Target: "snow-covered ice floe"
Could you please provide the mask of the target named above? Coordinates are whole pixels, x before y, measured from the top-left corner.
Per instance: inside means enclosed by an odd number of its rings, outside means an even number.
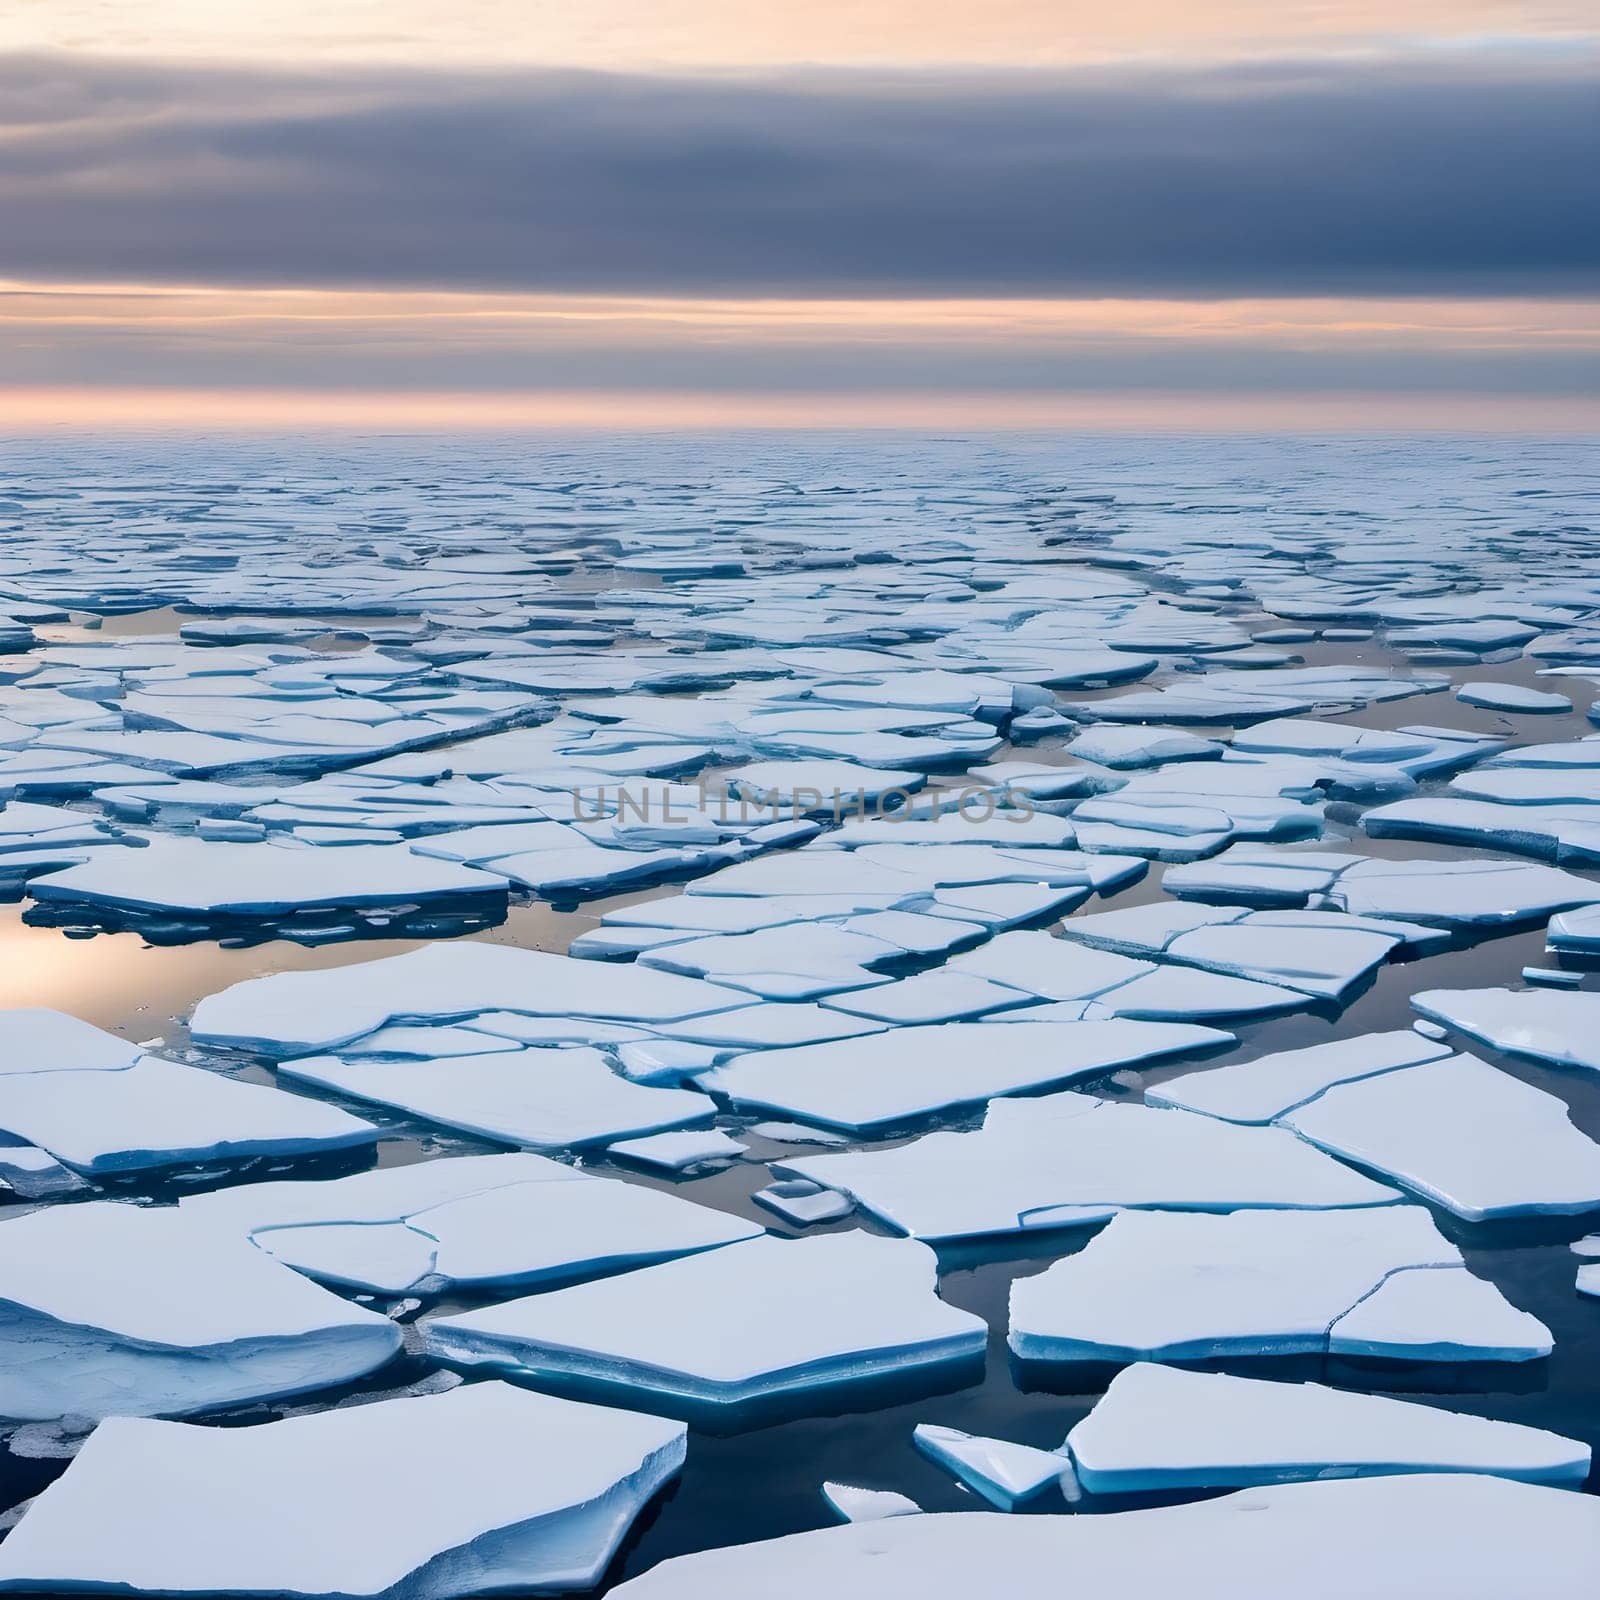
[[[1425,1472],[1484,1473],[1531,1483],[1579,1487],[1590,1471],[1591,1451],[1587,1444],[1541,1429],[1383,1396],[1343,1391],[1313,1383],[1287,1383],[1140,1363],[1120,1371],[1087,1416],[1066,1437],[1077,1479],[1086,1492],[1100,1494],[1249,1486],[1302,1480]]]
[[[1470,1221],[1540,1214],[1571,1214],[1600,1209],[1600,1147],[1573,1124],[1563,1101],[1469,1055],[1455,1055],[1409,1031],[1346,1039],[1174,1079],[1148,1092],[1150,1101],[1251,1125],[1271,1122],[1340,1157],[1377,1172]]]
[[[992,1591],[998,1572],[1014,1600],[1052,1600],[1068,1581],[1072,1590],[1104,1600],[1141,1600],[1180,1593],[1188,1600],[1350,1600],[1416,1600],[1427,1594],[1454,1600],[1503,1600],[1512,1593],[1534,1600],[1587,1600],[1600,1556],[1600,1505],[1592,1497],[1478,1474],[1420,1474],[1380,1480],[1356,1479],[1253,1488],[1195,1504],[1085,1516],[1012,1517],[997,1513],[926,1514],[837,1527],[677,1557],[617,1588],[619,1600],[703,1600],[704,1596],[759,1595],[762,1600],[880,1600],[884,1594],[916,1594],[924,1600],[958,1600]]]
[[[983,1352],[988,1330],[981,1320],[938,1299],[934,1253],[924,1245],[851,1231],[792,1240],[761,1238],[595,1282],[427,1321],[422,1335],[428,1352],[450,1363],[511,1373],[535,1384],[626,1397],[645,1407],[736,1417],[738,1407],[782,1397],[807,1405],[870,1388],[875,1380],[963,1373]]]
[[[243,1233],[208,1228],[177,1209],[101,1202],[59,1205],[0,1223],[0,1417],[23,1420],[120,1414],[183,1414],[296,1393],[354,1380],[386,1362],[400,1349],[401,1333],[389,1320],[339,1299],[257,1249]]]
[[[1227,1211],[1256,1207],[1291,1208],[1382,1206],[1399,1201],[1399,1192],[1349,1169],[1281,1129],[1244,1129],[1145,1106],[1066,1092],[1033,1100],[993,1100],[977,1132],[934,1132],[895,1148],[784,1158],[779,1167],[850,1195],[862,1207],[905,1234],[933,1241],[1098,1223],[1124,1209]]]
[[[942,1109],[1049,1086],[1172,1055],[1218,1047],[1231,1041],[1232,1034],[1187,1024],[1111,1021],[1019,1022],[999,1035],[983,1024],[954,1023],[905,1028],[797,1048],[752,1051],[698,1076],[700,1086],[744,1109],[777,1112],[834,1127],[865,1130],[900,1124]]]
[[[1502,1052],[1559,1066],[1600,1071],[1600,994],[1585,992],[1553,992],[1548,989],[1517,990],[1486,988],[1454,990],[1436,989],[1414,993],[1411,1003],[1423,1016]]]
[[[160,1167],[188,1162],[306,1154],[368,1144],[379,1136],[376,1127],[332,1106],[166,1059],[63,1013],[38,1008],[0,1012],[0,1129],[45,1150],[65,1165],[90,1176]]]
[[[118,1416],[101,1423],[64,1475],[41,1494],[0,1548],[0,1591],[301,1597],[316,1600],[387,1596],[399,1600],[445,1600],[488,1593],[585,1591],[597,1583],[639,1512],[685,1461],[685,1429],[662,1418],[541,1395],[490,1382],[233,1429]]]
[[[190,1028],[197,1041],[281,1057],[337,1048],[395,1022],[435,1023],[495,1012],[534,1018],[585,1017],[607,1022],[653,1024],[680,1020],[749,1004],[749,996],[694,979],[637,967],[614,969],[543,952],[483,943],[440,944],[396,956],[330,970],[280,973],[244,981],[200,1001]]]
[[[1551,1333],[1537,1318],[1510,1305],[1493,1283],[1468,1273],[1459,1250],[1441,1235],[1422,1207],[1392,1206],[1366,1210],[1240,1211],[1220,1216],[1123,1211],[1082,1250],[1012,1285],[1009,1346],[1019,1358],[1035,1363],[1169,1361],[1313,1354],[1380,1357],[1410,1361],[1528,1361],[1551,1353]]]
[[[759,1236],[761,1227],[669,1193],[591,1175],[541,1156],[521,1153],[447,1158],[366,1172],[326,1182],[276,1182],[237,1186],[183,1199],[178,1209],[193,1220],[249,1238],[262,1251],[317,1280],[351,1289],[391,1295],[476,1288],[549,1285],[713,1248]]]
[[[954,1428],[931,1424],[918,1424],[912,1438],[918,1449],[941,1465],[998,1510],[1009,1512],[1060,1481],[1071,1468],[1066,1456],[999,1439],[972,1435]]]

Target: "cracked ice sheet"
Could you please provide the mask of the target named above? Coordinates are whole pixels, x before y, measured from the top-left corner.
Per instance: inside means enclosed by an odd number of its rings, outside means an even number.
[[[1044,1088],[1181,1053],[1208,1049],[1231,1042],[1233,1035],[1206,1026],[1120,1020],[1015,1022],[999,1037],[981,1023],[951,1023],[907,1027],[795,1048],[761,1050],[739,1055],[695,1078],[698,1084],[742,1109],[781,1113],[826,1126],[857,1130],[881,1129],[955,1107]]]
[[[386,1363],[401,1347],[400,1331],[386,1319],[342,1300],[266,1256],[242,1237],[197,1224],[177,1210],[101,1201],[52,1207],[0,1223],[0,1276],[5,1286],[0,1326],[0,1417],[41,1421],[60,1417],[199,1412],[348,1382]]]
[[[1344,1392],[1315,1383],[1286,1383],[1139,1363],[1119,1372],[1086,1418],[1073,1427],[1066,1440],[1079,1481],[1092,1494],[1245,1487],[1307,1479],[1435,1472],[1484,1473],[1525,1482],[1577,1488],[1589,1474],[1590,1447],[1549,1431],[1383,1396]]]
[[[1226,900],[1260,906],[1301,906],[1311,902],[1358,916],[1389,918],[1459,929],[1502,926],[1549,916],[1554,911],[1600,901],[1600,884],[1557,868],[1503,861],[1438,858],[1395,860],[1332,852],[1311,852],[1239,843],[1208,862],[1171,867],[1163,874],[1162,889],[1181,898]]]
[[[1549,1355],[1551,1333],[1537,1318],[1512,1306],[1493,1283],[1468,1273],[1458,1249],[1440,1235],[1429,1213],[1421,1206],[1387,1206],[1360,1210],[1240,1211],[1221,1216],[1122,1211],[1082,1250],[1012,1285],[1009,1344],[1018,1358],[1042,1363],[1176,1361],[1314,1354],[1363,1356],[1415,1361],[1529,1361]]]
[[[591,1283],[424,1322],[424,1347],[435,1357],[464,1366],[487,1365],[541,1381],[587,1381],[648,1408],[698,1402],[723,1409],[774,1396],[846,1391],[878,1378],[967,1364],[980,1357],[988,1336],[983,1320],[938,1299],[934,1252],[919,1243],[851,1231],[791,1240],[757,1239]]]
[[[706,1096],[686,1089],[655,1087],[634,1081],[614,1071],[604,1055],[588,1046],[574,1045],[426,1059],[376,1059],[322,1055],[278,1062],[279,1075],[497,1142],[537,1149],[563,1149],[667,1130],[710,1118],[717,1108]]]
[[[118,1417],[100,1426],[63,1476],[40,1496],[0,1550],[0,1589],[61,1592],[112,1587],[135,1594],[337,1596],[407,1593],[438,1600],[492,1591],[588,1589],[598,1582],[636,1515],[683,1464],[686,1431],[663,1419],[536,1394],[491,1382],[232,1429]],[[450,1464],[417,1493],[418,1460]],[[283,1538],[279,1515],[294,1525],[295,1537]],[[278,1516],[261,1518],[263,1500],[277,1507]]]
[[[997,991],[979,1010],[1001,1011],[1003,990],[1010,987],[1037,1001],[1084,1003],[1079,1014],[1084,1018],[1129,1017],[1150,1020],[1199,1020],[1273,1013],[1305,1007],[1310,1001],[1302,991],[1198,969],[1138,960],[1041,932],[1008,932],[976,950],[952,960],[938,972],[902,981],[861,997],[860,1005],[894,1005],[897,992],[910,983],[932,987],[982,979]]]
[[[1404,923],[1318,911],[1275,911],[1166,901],[1066,920],[1063,935],[1097,948],[1135,957],[1173,961],[1298,991],[1310,997],[1338,1001],[1405,944],[1422,945],[1445,936]]]
[[[91,1175],[147,1169],[199,1161],[307,1154],[372,1143],[379,1135],[375,1126],[329,1105],[150,1055],[121,1039],[59,1012],[26,1009],[0,1012],[0,1129],[44,1150],[69,1167]]]
[[[894,1149],[784,1158],[778,1168],[846,1193],[865,1209],[902,1233],[935,1241],[1098,1223],[1126,1208],[1219,1211],[1261,1207],[1304,1208],[1387,1206],[1401,1199],[1397,1191],[1352,1171],[1283,1130],[1230,1128],[1213,1120],[1066,1092],[1029,1100],[993,1100],[978,1132],[934,1132]]]
[[[749,1005],[749,997],[741,992],[645,968],[604,966],[553,954],[479,942],[431,945],[397,956],[328,970],[278,974],[243,981],[201,1001],[193,1014],[190,1033],[198,1041],[281,1056],[338,1048],[394,1022],[438,1023],[492,1011],[533,1018],[578,1017],[650,1027]]]
[[[423,858],[403,845],[366,845],[328,850],[270,844],[218,843],[184,837],[160,837],[140,851],[101,852],[82,864],[29,881],[30,896],[60,907],[209,918],[288,915],[308,910],[505,899],[505,877],[454,863]]]
[[[1383,668],[1348,665],[1262,671],[1213,672],[1193,680],[1095,701],[1068,702],[1066,710],[1089,721],[1170,722],[1185,724],[1246,724],[1322,710],[1348,711],[1373,703],[1440,691],[1449,685],[1443,676],[1395,677]]]
[[[1150,1094],[1159,1103],[1257,1124],[1271,1121],[1335,1155],[1382,1174],[1469,1221],[1542,1214],[1575,1214],[1600,1208],[1600,1147],[1574,1126],[1561,1100],[1469,1056],[1452,1054],[1415,1035],[1402,1032],[1340,1041],[1168,1081]]]
[[[279,1182],[238,1186],[181,1200],[179,1210],[194,1221],[251,1239],[263,1252],[319,1281],[376,1294],[446,1293],[465,1288],[541,1286],[645,1264],[758,1236],[762,1228],[668,1193],[591,1175],[537,1155],[509,1154],[447,1158],[361,1173],[328,1182]]]
[[[1600,1510],[1591,1497],[1486,1476],[1421,1474],[1407,1477],[1278,1485],[1185,1505],[1085,1516],[1018,1517],[980,1512],[893,1517],[705,1551],[671,1559],[616,1589],[617,1600],[702,1600],[706,1596],[760,1595],[763,1600],[877,1600],[885,1594],[917,1595],[920,1600],[957,1600],[992,1592],[999,1572],[1015,1600],[1042,1600],[1060,1594],[1065,1573],[1075,1592],[1118,1600],[1182,1594],[1188,1600],[1281,1600],[1292,1593],[1310,1600],[1411,1600],[1430,1592],[1460,1600],[1501,1600],[1504,1595],[1537,1593],[1539,1600],[1584,1600],[1600,1550]]]

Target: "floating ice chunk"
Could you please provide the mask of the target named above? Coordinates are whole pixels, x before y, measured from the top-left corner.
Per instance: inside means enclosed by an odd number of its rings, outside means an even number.
[[[539,1149],[559,1149],[670,1129],[710,1118],[715,1108],[705,1096],[689,1090],[642,1085],[614,1072],[599,1052],[587,1046],[516,1049],[494,1054],[424,1060],[375,1060],[328,1055],[280,1062],[280,1075],[503,1143]]]
[[[1099,948],[1151,959],[1166,959],[1297,990],[1308,995],[1337,1000],[1385,961],[1406,939],[1403,929],[1334,912],[1252,911],[1238,907],[1161,902],[1071,919],[1063,926],[1064,935]]]
[[[374,1142],[379,1132],[374,1126],[331,1106],[146,1054],[138,1047],[62,1013],[40,1010],[0,1011],[0,1129],[41,1148],[77,1171],[97,1175],[203,1160],[227,1160],[338,1149]]]
[[[1547,950],[1554,952],[1593,954],[1600,951],[1600,909],[1593,905],[1585,905],[1561,913],[1551,918],[1547,933]],[[1570,979],[1575,984],[1579,979],[1573,974]]]
[[[63,1476],[38,1498],[0,1550],[0,1589],[63,1592],[109,1589],[135,1594],[334,1596],[414,1595],[426,1600],[507,1591],[559,1592],[595,1586],[639,1510],[682,1467],[685,1429],[662,1419],[535,1394],[493,1381],[234,1429],[119,1417],[102,1424]],[[418,1461],[449,1464],[418,1493]]]
[[[835,1220],[848,1214],[853,1209],[851,1201],[845,1196],[804,1179],[779,1180],[752,1194],[753,1200],[796,1226],[808,1226],[818,1222]]]
[[[982,1320],[938,1300],[934,1252],[919,1243],[846,1231],[792,1240],[758,1239],[616,1277],[425,1322],[424,1345],[435,1357],[466,1366],[486,1365],[541,1381],[587,1382],[668,1409],[698,1402],[720,1408],[773,1396],[849,1389],[891,1375],[965,1364],[981,1355],[988,1334]]]
[[[1342,1207],[1389,1204],[1399,1198],[1396,1191],[1350,1171],[1280,1130],[1231,1128],[1225,1123],[1068,1092],[1034,1100],[991,1102],[979,1132],[936,1132],[897,1148],[784,1159],[780,1169],[842,1191],[870,1212],[907,1234],[934,1241],[1098,1222],[1126,1207],[1219,1211],[1247,1207]]]
[[[84,1180],[59,1162],[47,1152],[32,1145],[0,1143],[0,1189],[8,1190],[23,1200],[48,1199],[86,1187]]]
[[[1282,1600],[1285,1595],[1411,1600],[1428,1593],[1477,1600],[1536,1592],[1540,1600],[1586,1600],[1600,1536],[1600,1508],[1591,1497],[1482,1475],[1420,1475],[1279,1485],[1190,1504],[1093,1516],[1010,1517],[994,1513],[929,1514],[791,1535],[673,1558],[615,1590],[618,1600],[703,1600],[704,1596],[760,1595],[761,1600],[870,1600],[886,1594],[918,1595],[921,1600],[957,1600],[993,1592],[998,1572],[1012,1593],[1031,1598],[1059,1593],[1066,1574],[1073,1592],[1119,1600],[1182,1594],[1194,1600]]]
[[[1099,1494],[1249,1486],[1309,1479],[1442,1471],[1491,1474],[1520,1481],[1577,1487],[1589,1474],[1590,1447],[1548,1431],[1381,1396],[1341,1391],[1312,1383],[1282,1383],[1140,1363],[1119,1371],[1094,1409],[1070,1431],[1067,1442],[1079,1480],[1087,1491]]]
[[[1063,1455],[1003,1440],[972,1435],[953,1428],[931,1424],[918,1424],[913,1433],[914,1444],[1000,1511],[1007,1512],[1059,1481],[1069,1464]]]
[[[1466,1271],[1459,1251],[1439,1234],[1428,1212],[1420,1206],[1391,1206],[1360,1210],[1238,1211],[1224,1217],[1123,1211],[1081,1251],[1012,1286],[1010,1346],[1020,1358],[1042,1362],[1190,1360],[1337,1352],[1403,1359],[1523,1361],[1549,1355],[1553,1340],[1542,1322],[1508,1304],[1493,1284]]]
[[[174,913],[200,918],[266,916],[327,908],[346,908],[505,896],[505,879],[455,863],[422,858],[402,845],[373,845],[326,850],[263,844],[214,843],[194,838],[168,837],[153,840],[145,851],[101,851],[85,863],[30,880],[29,892],[37,900],[119,912]]]
[[[1535,1214],[1571,1214],[1600,1209],[1600,1147],[1574,1126],[1562,1101],[1470,1056],[1459,1055],[1335,1085],[1277,1120],[1317,1146],[1386,1175],[1470,1221]]]
[[[744,1050],[803,1045],[853,1037],[884,1031],[887,1023],[807,1002],[765,1003],[659,1025],[661,1034],[705,1045],[723,1055]]]
[[[1295,1009],[1307,1003],[1300,991],[1210,972],[1139,961],[1036,931],[1003,934],[984,947],[947,964],[948,977],[980,977],[996,985],[1011,987],[1047,1001],[1092,1001],[1081,1014],[1087,1017],[1126,1017],[1153,1020],[1196,1020]],[[865,996],[863,1005],[878,999],[889,1005],[901,983]],[[1026,1012],[1015,1020],[1030,1020]]]
[[[1086,729],[1067,744],[1068,751],[1079,758],[1115,769],[1138,768],[1172,762],[1221,757],[1224,748],[1221,744],[1174,729],[1105,725]]]
[[[639,956],[639,964],[746,990],[771,1000],[806,1000],[848,989],[861,988],[884,981],[875,968],[904,959],[907,951],[887,941],[829,924],[805,922],[731,935],[717,935],[653,948]]]
[[[741,1158],[746,1148],[721,1130],[705,1129],[652,1135],[636,1139],[620,1141],[608,1147],[607,1153],[634,1162],[667,1170],[678,1171],[712,1162],[724,1162]]]
[[[795,1123],[772,1121],[763,1121],[752,1124],[747,1131],[751,1134],[774,1142],[794,1144],[832,1146],[848,1143],[846,1136],[836,1132]]]
[[[747,1005],[745,994],[641,967],[605,968],[543,952],[471,942],[434,944],[397,956],[331,970],[284,973],[246,980],[199,1002],[190,1025],[195,1039],[282,1056],[338,1046],[392,1022],[456,1018],[491,1010],[536,1017],[581,1016],[614,1021],[656,1023]]]
[[[184,1199],[179,1209],[197,1221],[243,1235],[268,1254],[319,1280],[387,1295],[566,1281],[625,1266],[644,1264],[757,1236],[760,1227],[671,1194],[590,1175],[537,1155],[509,1154],[450,1158],[367,1172],[329,1182],[285,1182],[245,1185]]]
[[[1559,1065],[1600,1071],[1600,994],[1584,992],[1519,991],[1487,988],[1459,990],[1432,989],[1414,994],[1411,1003],[1422,1015],[1503,1052]]]
[[[1600,1297],[1600,1262],[1579,1267],[1576,1277],[1576,1289],[1579,1294],[1594,1297]]]
[[[1526,966],[1521,969],[1521,976],[1524,982],[1546,987],[1566,989],[1577,989],[1582,985],[1583,976],[1582,972],[1532,966]]]
[[[1264,1124],[1314,1098],[1332,1085],[1444,1058],[1452,1053],[1447,1046],[1430,1041],[1407,1029],[1333,1041],[1297,1050],[1276,1053],[1218,1069],[1185,1074],[1148,1089],[1146,1103],[1174,1107],[1238,1123]]]
[[[922,772],[884,767],[876,762],[863,766],[847,760],[762,760],[726,774],[726,783],[733,794],[780,814],[850,816],[865,807],[882,805],[888,796],[908,796],[924,787],[928,780]]]
[[[1091,1076],[1131,1064],[1227,1043],[1232,1036],[1214,1029],[1188,1025],[1115,1020],[1085,1022],[1017,1023],[999,1037],[977,1024],[956,1023],[906,1028],[815,1045],[742,1054],[697,1079],[701,1086],[746,1108],[782,1112],[837,1128],[866,1129],[898,1123],[942,1109]]]
[[[837,994],[825,1002],[831,1008],[897,1025],[953,1022],[976,1017],[999,1010],[1035,1004],[1036,996],[975,975],[945,968],[853,993]]]
[[[1600,861],[1600,805],[1592,803],[1506,803],[1445,796],[1401,800],[1371,809],[1362,816],[1362,827],[1375,838],[1408,838],[1487,847],[1582,865]]]
[[[400,1333],[387,1319],[347,1304],[256,1250],[245,1238],[201,1225],[175,1209],[92,1202],[55,1206],[0,1224],[0,1417],[39,1421],[67,1415],[168,1414],[202,1411],[346,1382],[380,1366],[400,1349]]]
[[[1465,704],[1503,712],[1545,714],[1569,712],[1573,709],[1571,699],[1561,693],[1540,691],[1512,683],[1494,682],[1467,682],[1457,689],[1456,698]]]
[[[821,1490],[824,1500],[843,1523],[862,1523],[921,1513],[922,1508],[907,1496],[894,1491],[872,1489],[825,1480]]]

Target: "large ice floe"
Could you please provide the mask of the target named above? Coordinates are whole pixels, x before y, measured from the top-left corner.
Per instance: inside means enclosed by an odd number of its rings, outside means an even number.
[[[642,1265],[757,1237],[761,1227],[672,1194],[595,1176],[537,1155],[520,1153],[443,1159],[367,1172],[331,1181],[256,1183],[188,1197],[178,1207],[187,1218],[247,1238],[268,1255],[320,1281],[340,1287],[390,1295],[449,1292],[466,1288],[544,1286]]]
[[[1073,1426],[1066,1443],[1079,1484],[1091,1494],[1250,1486],[1299,1480],[1442,1471],[1484,1473],[1534,1483],[1580,1487],[1591,1469],[1588,1445],[1544,1430],[1387,1397],[1344,1391],[1313,1383],[1286,1383],[1140,1363],[1121,1370],[1086,1418]]]
[[[648,1408],[732,1421],[754,1403],[786,1400],[803,1406],[871,1398],[874,1384],[919,1377],[960,1383],[980,1359],[988,1337],[983,1321],[938,1299],[934,1253],[923,1244],[851,1231],[786,1241],[768,1236],[614,1277],[426,1321],[422,1335],[428,1352],[451,1363],[509,1373],[541,1386],[620,1397]]]
[[[1272,1123],[1329,1152],[1383,1175],[1470,1221],[1536,1214],[1571,1214],[1600,1209],[1600,1147],[1573,1124],[1563,1101],[1469,1055],[1455,1055],[1409,1031],[1346,1039],[1171,1080],[1148,1092],[1150,1101],[1249,1125]]]
[[[1009,1345],[1019,1358],[1032,1363],[1126,1362],[1326,1354],[1417,1361],[1527,1361],[1549,1355],[1552,1335],[1537,1318],[1512,1306],[1490,1281],[1474,1276],[1422,1207],[1395,1206],[1361,1210],[1239,1211],[1220,1216],[1124,1211],[1079,1252],[1012,1286]]]
[[[640,1510],[679,1470],[686,1454],[685,1429],[664,1419],[485,1383],[232,1429],[118,1416],[101,1423],[64,1475],[38,1498],[0,1548],[0,1591],[181,1595],[276,1595],[318,1600],[379,1596],[440,1600],[488,1593],[585,1591],[597,1583]],[[437,1476],[427,1494],[415,1494],[420,1462]]]
[[[1427,990],[1414,994],[1412,1004],[1425,1017],[1507,1054],[1558,1065],[1600,1072],[1600,995],[1588,992],[1552,992],[1547,989],[1489,989]]]
[[[166,1059],[61,1012],[27,1009],[0,1012],[0,1130],[45,1150],[68,1167],[93,1176],[197,1161],[306,1154],[368,1144],[379,1136],[376,1127],[335,1107]]]
[[[1401,1198],[1395,1190],[1344,1167],[1284,1130],[1235,1128],[1219,1122],[1067,1091],[1035,1100],[993,1100],[976,1132],[934,1132],[896,1148],[783,1158],[780,1168],[841,1191],[898,1231],[931,1241],[1096,1224],[1126,1209],[1224,1211],[1245,1209],[1386,1206]]]
[[[896,1517],[717,1549],[671,1559],[615,1591],[624,1600],[692,1600],[707,1595],[760,1594],[764,1600],[810,1600],[822,1592],[841,1600],[872,1600],[886,1593],[913,1593],[931,1600],[956,1600],[986,1590],[1003,1571],[1009,1594],[1028,1600],[1058,1595],[1066,1573],[1075,1589],[1111,1600],[1180,1593],[1195,1600],[1341,1600],[1357,1594],[1377,1600],[1412,1600],[1429,1592],[1460,1600],[1500,1600],[1512,1593],[1548,1600],[1582,1600],[1600,1555],[1600,1509],[1592,1497],[1475,1474],[1422,1475],[1281,1485],[1242,1491],[1204,1503],[1088,1516],[1011,1517],[999,1512]]]
[[[213,1230],[178,1210],[103,1201],[56,1206],[0,1222],[0,1418],[16,1420],[190,1413],[316,1389],[353,1380],[387,1362],[400,1349],[401,1333],[389,1320],[340,1299],[259,1251],[242,1231]]]
[[[1232,1036],[1215,1029],[1186,1024],[1112,1020],[1020,1022],[998,1033],[983,1024],[949,1023],[909,1027],[793,1048],[751,1051],[697,1076],[699,1085],[743,1109],[781,1113],[833,1127],[870,1130],[902,1124],[941,1110],[1111,1072],[1116,1068],[1229,1043]]]

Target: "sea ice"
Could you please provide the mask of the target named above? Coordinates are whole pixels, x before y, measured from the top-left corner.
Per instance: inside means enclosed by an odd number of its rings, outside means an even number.
[[[0,1224],[0,1417],[22,1420],[199,1412],[348,1382],[386,1363],[400,1348],[400,1332],[387,1319],[344,1302],[259,1252],[242,1236],[208,1228],[176,1210],[105,1202],[56,1205]]]
[[[997,1513],[924,1514],[843,1526],[704,1551],[671,1559],[616,1589],[617,1600],[703,1600],[704,1596],[760,1595],[761,1600],[880,1600],[884,1594],[915,1594],[922,1600],[959,1600],[993,1591],[997,1572],[1017,1600],[1042,1600],[1060,1593],[1067,1574],[1074,1592],[1115,1600],[1182,1594],[1188,1600],[1282,1600],[1291,1593],[1309,1600],[1416,1600],[1427,1593],[1459,1600],[1502,1600],[1511,1593],[1546,1600],[1588,1600],[1591,1575],[1600,1559],[1600,1508],[1590,1496],[1474,1474],[1416,1475],[1380,1480],[1361,1479],[1275,1485],[1190,1504],[1099,1515],[1012,1517]]]
[[[639,1511],[684,1463],[685,1430],[664,1419],[542,1395],[491,1382],[230,1429],[116,1416],[99,1427],[62,1477],[41,1494],[0,1548],[0,1590],[168,1595],[273,1595],[318,1600],[401,1595],[427,1600],[503,1592],[587,1590],[597,1583]],[[418,1493],[419,1462],[437,1467]]]
[[[920,1450],[956,1476],[998,1510],[1008,1512],[1060,1480],[1069,1465],[1065,1456],[1004,1440],[975,1436],[950,1427],[920,1423],[913,1431],[913,1441]]]
[[[788,1240],[761,1238],[616,1277],[425,1322],[424,1347],[440,1360],[512,1372],[536,1382],[590,1383],[634,1397],[637,1403],[671,1408],[696,1403],[726,1407],[767,1397],[849,1389],[877,1378],[964,1363],[980,1355],[988,1333],[982,1320],[938,1300],[934,1252],[919,1243],[847,1231]]]
[[[1342,1391],[1313,1383],[1285,1383],[1139,1363],[1119,1371],[1094,1409],[1070,1431],[1066,1442],[1082,1488],[1096,1494],[1244,1487],[1301,1480],[1428,1472],[1485,1473],[1526,1482],[1578,1488],[1588,1476],[1591,1452],[1586,1444],[1540,1429],[1381,1396]]]
[[[1492,1283],[1472,1275],[1420,1205],[1355,1210],[1254,1210],[1216,1216],[1128,1211],[1120,1213],[1083,1250],[1012,1286],[1010,1346],[1020,1359],[1043,1362],[1173,1360],[1344,1353],[1414,1360],[1531,1360],[1550,1354],[1552,1336],[1538,1319],[1511,1306]]]

